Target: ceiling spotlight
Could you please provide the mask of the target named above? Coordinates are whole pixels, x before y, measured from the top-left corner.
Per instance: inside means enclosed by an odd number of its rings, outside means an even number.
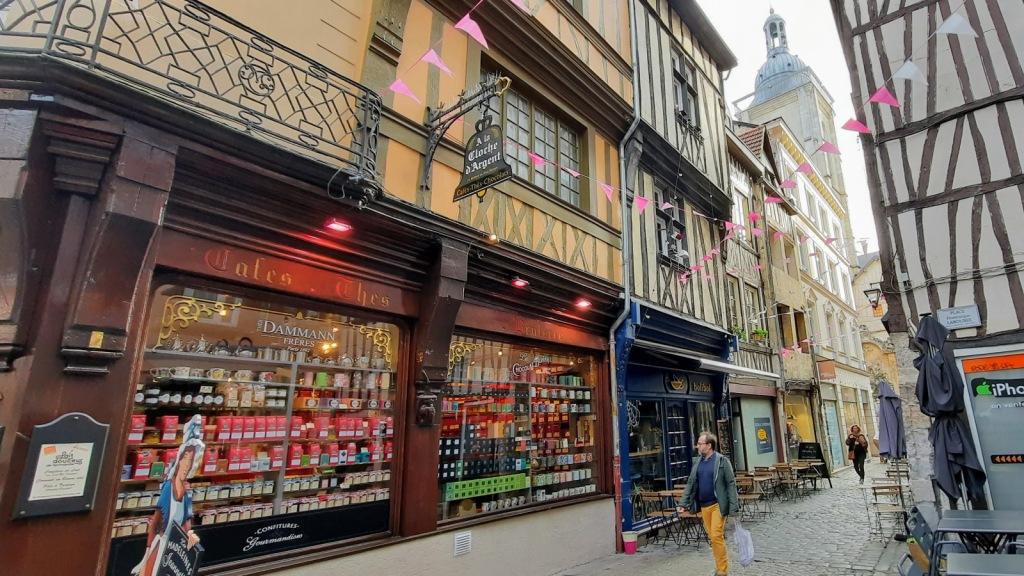
[[[493,233],[490,233],[488,237],[488,241],[492,243],[497,243],[499,239],[497,235]]]
[[[332,231],[342,233],[348,232],[352,230],[352,226],[349,224],[341,220],[332,218],[325,225],[326,228]]]
[[[516,276],[511,281],[511,286],[518,288],[523,289],[527,288],[530,284],[530,282],[520,277]]]
[[[574,305],[580,309],[588,309],[593,306],[591,301],[585,298],[580,298],[575,301]]]

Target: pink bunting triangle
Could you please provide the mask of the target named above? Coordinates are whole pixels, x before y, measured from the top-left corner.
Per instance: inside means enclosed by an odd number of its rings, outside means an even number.
[[[666,210],[672,207],[672,204],[669,202],[663,202],[660,207],[661,210]]]
[[[434,49],[429,49],[420,60],[435,66],[449,76],[453,76],[453,74],[449,67],[445,64],[441,58]]]
[[[728,221],[724,221],[724,226],[727,231],[732,231],[735,227],[736,229],[736,225],[734,222]]]
[[[701,257],[701,262],[704,263],[711,261],[714,257],[711,255],[705,255]]]
[[[534,168],[538,168],[543,167],[546,162],[544,158],[537,154],[531,151],[532,152],[528,152],[528,156],[532,163]]]
[[[754,270],[759,271],[763,270],[763,265],[759,263],[754,265]]]
[[[832,154],[839,154],[840,152],[838,148],[832,142],[825,141],[817,150],[825,153]]]
[[[899,103],[896,98],[886,87],[882,86],[869,98],[869,102],[884,104],[895,107],[899,107]]]
[[[701,264],[696,264],[692,266],[691,265],[691,270],[697,272],[703,270],[703,265]]]
[[[420,99],[416,96],[408,86],[401,79],[397,79],[389,86],[389,90],[395,93],[411,98],[417,103],[421,103]]]
[[[748,215],[748,219],[752,221],[752,222],[756,222],[761,218],[760,214],[754,211],[751,211]]]
[[[575,178],[579,178],[581,175],[581,173],[572,169],[563,167],[563,169]]]
[[[750,229],[751,234],[756,237],[761,237],[763,233],[763,230],[759,228],[755,227]]]
[[[807,162],[803,162],[797,167],[796,171],[807,174],[813,174],[813,167]]]
[[[679,280],[682,285],[684,285],[688,282],[689,278],[689,277],[688,273],[681,273],[679,276]]]
[[[466,14],[455,26],[455,28],[464,31],[486,49],[490,49],[483,34],[477,22],[471,18],[470,14]]]
[[[782,348],[780,351],[781,355],[782,355],[783,359],[787,359],[792,355],[792,351],[786,348]]]
[[[797,187],[797,185],[795,181],[790,179],[785,179],[787,180],[782,181],[780,185],[783,189],[792,189]]]
[[[833,237],[830,237],[826,239],[825,242],[826,245],[830,245],[836,241],[837,239]]]
[[[773,240],[777,241],[782,239],[784,237],[784,233],[780,231],[777,231],[773,232]]]
[[[957,13],[952,13],[939,27],[936,31],[937,34],[944,34],[963,35],[971,37],[977,37],[977,33],[973,29],[964,17]]]
[[[603,183],[599,183],[601,188],[605,195],[608,201],[611,202],[613,197],[613,187],[609,184],[601,182]]]
[[[720,253],[720,249],[716,247],[717,248],[712,248],[709,252],[710,255],[714,256],[718,256]]]
[[[780,197],[772,195],[768,195],[765,199],[765,203],[768,204],[773,204],[782,203],[783,199]]]
[[[852,131],[863,134],[870,134],[870,129],[866,125],[855,119],[851,117],[847,122],[843,124],[841,128],[847,130]]]
[[[638,212],[643,213],[646,208],[650,202],[650,200],[641,196],[637,196],[635,199],[635,205]]]

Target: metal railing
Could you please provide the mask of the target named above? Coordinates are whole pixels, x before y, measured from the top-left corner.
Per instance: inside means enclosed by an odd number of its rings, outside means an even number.
[[[293,50],[283,46],[202,3],[188,0],[0,0],[0,53],[36,54],[78,66],[232,127],[335,167],[339,165],[360,181],[376,181],[376,153],[381,101],[377,94]]]

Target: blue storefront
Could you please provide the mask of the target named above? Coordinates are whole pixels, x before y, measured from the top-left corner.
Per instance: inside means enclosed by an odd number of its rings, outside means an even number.
[[[621,477],[621,530],[641,529],[639,514],[634,519],[633,496],[637,491],[671,489],[684,483],[689,474],[697,435],[702,431],[710,431],[719,435],[725,453],[732,446],[728,393],[728,377],[730,373],[745,374],[748,370],[727,363],[733,344],[732,335],[714,326],[692,321],[645,304],[632,302],[629,316],[615,334],[619,428],[619,449]]]

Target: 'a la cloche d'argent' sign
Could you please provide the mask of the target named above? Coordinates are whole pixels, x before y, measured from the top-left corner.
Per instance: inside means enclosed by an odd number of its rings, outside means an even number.
[[[456,189],[453,201],[457,202],[475,193],[482,197],[487,189],[511,178],[512,171],[504,156],[503,138],[501,128],[493,123],[490,115],[486,115],[476,123],[476,132],[469,140],[466,147],[463,173],[460,183]]]

